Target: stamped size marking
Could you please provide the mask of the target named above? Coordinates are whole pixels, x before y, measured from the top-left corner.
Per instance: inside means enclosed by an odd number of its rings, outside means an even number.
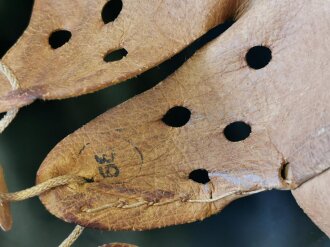
[[[95,159],[97,162],[98,163],[102,165],[102,164],[113,163],[114,161],[114,155],[112,152],[111,158],[107,158],[109,157],[105,154],[104,153],[101,157],[97,155],[95,155]]]
[[[103,177],[105,178],[110,177],[115,177],[119,176],[119,168],[114,164],[108,164],[98,167],[99,174]]]
[[[102,154],[102,156],[94,155],[96,156],[94,156],[97,163],[99,164],[98,169],[100,175],[104,178],[114,177],[118,177],[120,172],[118,167],[114,164],[114,160],[115,156],[113,152],[112,151],[111,157],[107,157],[109,156],[106,154]]]

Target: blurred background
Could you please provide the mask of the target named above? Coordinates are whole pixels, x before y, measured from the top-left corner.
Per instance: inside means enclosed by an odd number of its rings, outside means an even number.
[[[220,213],[200,222],[141,232],[106,232],[90,229],[86,229],[74,246],[93,247],[112,242],[125,242],[147,247],[156,246],[190,247],[199,246],[265,246],[269,247],[282,246],[298,247],[305,246],[321,247],[330,246],[330,241],[313,223],[303,212],[296,203],[290,192],[286,191],[268,191],[238,200],[229,205]],[[194,50],[223,31],[220,28],[214,30],[174,58],[136,78],[92,94],[65,100],[44,102],[38,101],[29,106],[22,109],[14,121],[0,137],[0,163],[3,165],[7,182],[10,191],[17,191],[34,185],[35,176],[39,166],[50,150],[65,137],[100,114],[128,99],[154,86],[172,72],[193,54]],[[0,232],[0,247],[13,246],[17,247],[32,246],[56,246],[69,235],[75,226],[66,223],[49,214],[37,197],[23,202],[12,203],[12,211],[14,222],[13,228],[9,233]],[[0,0],[0,57],[4,55],[22,34],[28,24],[33,4],[32,0]]]

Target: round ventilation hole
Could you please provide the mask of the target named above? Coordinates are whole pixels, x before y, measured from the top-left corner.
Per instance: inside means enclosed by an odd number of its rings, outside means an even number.
[[[205,184],[209,182],[210,180],[208,173],[208,171],[204,169],[198,169],[191,171],[189,175],[189,179],[190,179],[198,183]]]
[[[106,54],[103,59],[106,62],[111,62],[118,61],[120,60],[128,54],[127,50],[123,48],[113,51],[111,51]]]
[[[190,110],[184,107],[180,106],[175,106],[167,111],[167,113],[163,116],[162,121],[167,125],[173,127],[181,127],[183,126],[190,120],[191,114]]]
[[[109,0],[104,6],[101,14],[103,22],[106,24],[110,22],[112,22],[117,18],[120,13],[122,9],[123,5],[121,0]]]
[[[67,30],[57,30],[52,33],[51,34],[49,38],[49,42],[50,46],[54,49],[56,49],[62,46],[70,40],[72,35],[71,36],[71,32]]]
[[[263,46],[256,46],[251,48],[250,48],[246,55],[246,61],[249,67],[250,67],[257,70],[262,68],[266,66],[271,60],[272,58],[272,54],[271,50],[267,47]]]
[[[247,138],[248,138],[251,133],[251,127],[247,123],[240,121],[236,121],[238,122],[234,122],[226,126],[226,127],[224,130],[224,134],[227,139],[232,142],[236,142],[241,141]]]

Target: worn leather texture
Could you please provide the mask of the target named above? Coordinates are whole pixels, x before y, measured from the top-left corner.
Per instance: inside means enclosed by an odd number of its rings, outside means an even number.
[[[122,0],[123,7],[118,16],[114,21],[105,24],[102,19],[101,12],[108,0],[63,0],[59,1],[47,0],[36,0],[29,26],[17,43],[12,47],[4,57],[3,61],[13,72],[19,80],[20,89],[12,90],[4,75],[0,75],[0,113],[16,107],[21,107],[30,103],[37,99],[60,99],[77,96],[98,90],[135,76],[157,65],[171,57],[213,27],[235,16],[240,0],[200,0],[196,1],[182,0],[170,0],[134,1]],[[49,45],[49,38],[53,32],[62,29],[70,31],[72,36],[70,40],[61,47],[54,49]],[[114,51],[123,47],[128,53],[122,60],[113,62],[105,62],[102,58],[110,51]]]
[[[330,2],[321,0],[299,1],[280,0],[276,1],[255,0],[227,31],[200,50],[170,77],[152,89],[108,111],[61,141],[48,155],[37,174],[37,184],[63,174],[74,174],[85,177],[88,181],[84,185],[73,184],[55,189],[40,196],[42,202],[51,213],[66,221],[89,227],[110,230],[141,230],[155,228],[201,220],[220,211],[227,204],[249,192],[261,189],[293,189],[328,169],[330,152],[329,138],[330,72],[329,68],[330,36],[330,14]],[[245,57],[250,48],[261,45],[271,49],[272,59],[264,68],[256,70],[248,66]],[[167,111],[174,106],[184,106],[192,112],[187,124],[178,128],[168,126],[161,120]],[[227,125],[236,121],[243,121],[250,125],[252,132],[245,140],[234,142],[227,140],[223,132]],[[195,169],[207,169],[210,181],[204,185],[189,179],[189,174]],[[238,193],[210,203],[193,203],[188,200],[211,200],[233,191]],[[145,203],[135,207],[124,207],[140,203]],[[95,212],[87,211],[100,208]]]
[[[330,202],[329,188],[330,178],[330,169],[303,184],[298,188],[292,191],[292,193],[299,205],[304,211],[313,221],[320,229],[330,237],[330,212],[329,214]]]

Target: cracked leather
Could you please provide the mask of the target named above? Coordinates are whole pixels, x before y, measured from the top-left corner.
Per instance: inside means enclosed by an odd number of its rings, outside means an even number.
[[[134,1],[122,0],[123,6],[119,16],[112,22],[104,24],[101,17],[102,10],[107,0],[63,0],[59,1],[47,0],[36,0],[34,6],[30,23],[27,29],[19,40],[9,51],[2,60],[15,74],[21,87],[16,90],[12,90],[4,75],[0,75],[0,112],[6,111],[29,104],[37,99],[60,99],[72,97],[96,91],[105,87],[133,77],[159,64],[177,53],[210,29],[235,15],[236,7],[241,0],[195,0],[170,0]],[[71,39],[60,48],[54,49],[49,45],[48,40],[52,32],[64,28],[72,33]],[[129,53],[122,60],[109,63],[103,61],[104,55],[110,51],[124,48]]]
[[[330,3],[324,0],[300,1],[279,0],[275,1],[260,0],[254,2],[228,30],[200,50],[172,75],[155,87],[106,112],[64,139],[49,153],[37,174],[37,184],[63,174],[74,174],[88,178],[88,183],[82,185],[72,184],[54,189],[40,196],[42,202],[51,213],[66,221],[89,227],[110,230],[141,230],[155,228],[201,220],[218,212],[229,203],[242,195],[235,194],[211,203],[192,203],[188,200],[215,198],[232,191],[252,191],[260,189],[294,189],[329,168],[330,148],[329,110],[330,100],[329,68],[330,56]],[[244,58],[250,47],[263,44],[272,50],[272,59],[266,67],[256,70],[249,67]],[[161,121],[163,116],[171,107],[180,105],[191,110],[191,118],[185,126],[178,128],[169,127]],[[245,121],[253,130],[248,138],[239,142],[229,142],[222,133],[226,126],[234,121]],[[210,183],[200,184],[188,178],[190,171],[203,168],[209,172]],[[106,205],[129,205],[143,201],[150,203],[131,208],[113,206],[94,212],[87,212],[86,209],[102,208]],[[280,176],[284,160],[288,165],[290,177],[287,181]]]

